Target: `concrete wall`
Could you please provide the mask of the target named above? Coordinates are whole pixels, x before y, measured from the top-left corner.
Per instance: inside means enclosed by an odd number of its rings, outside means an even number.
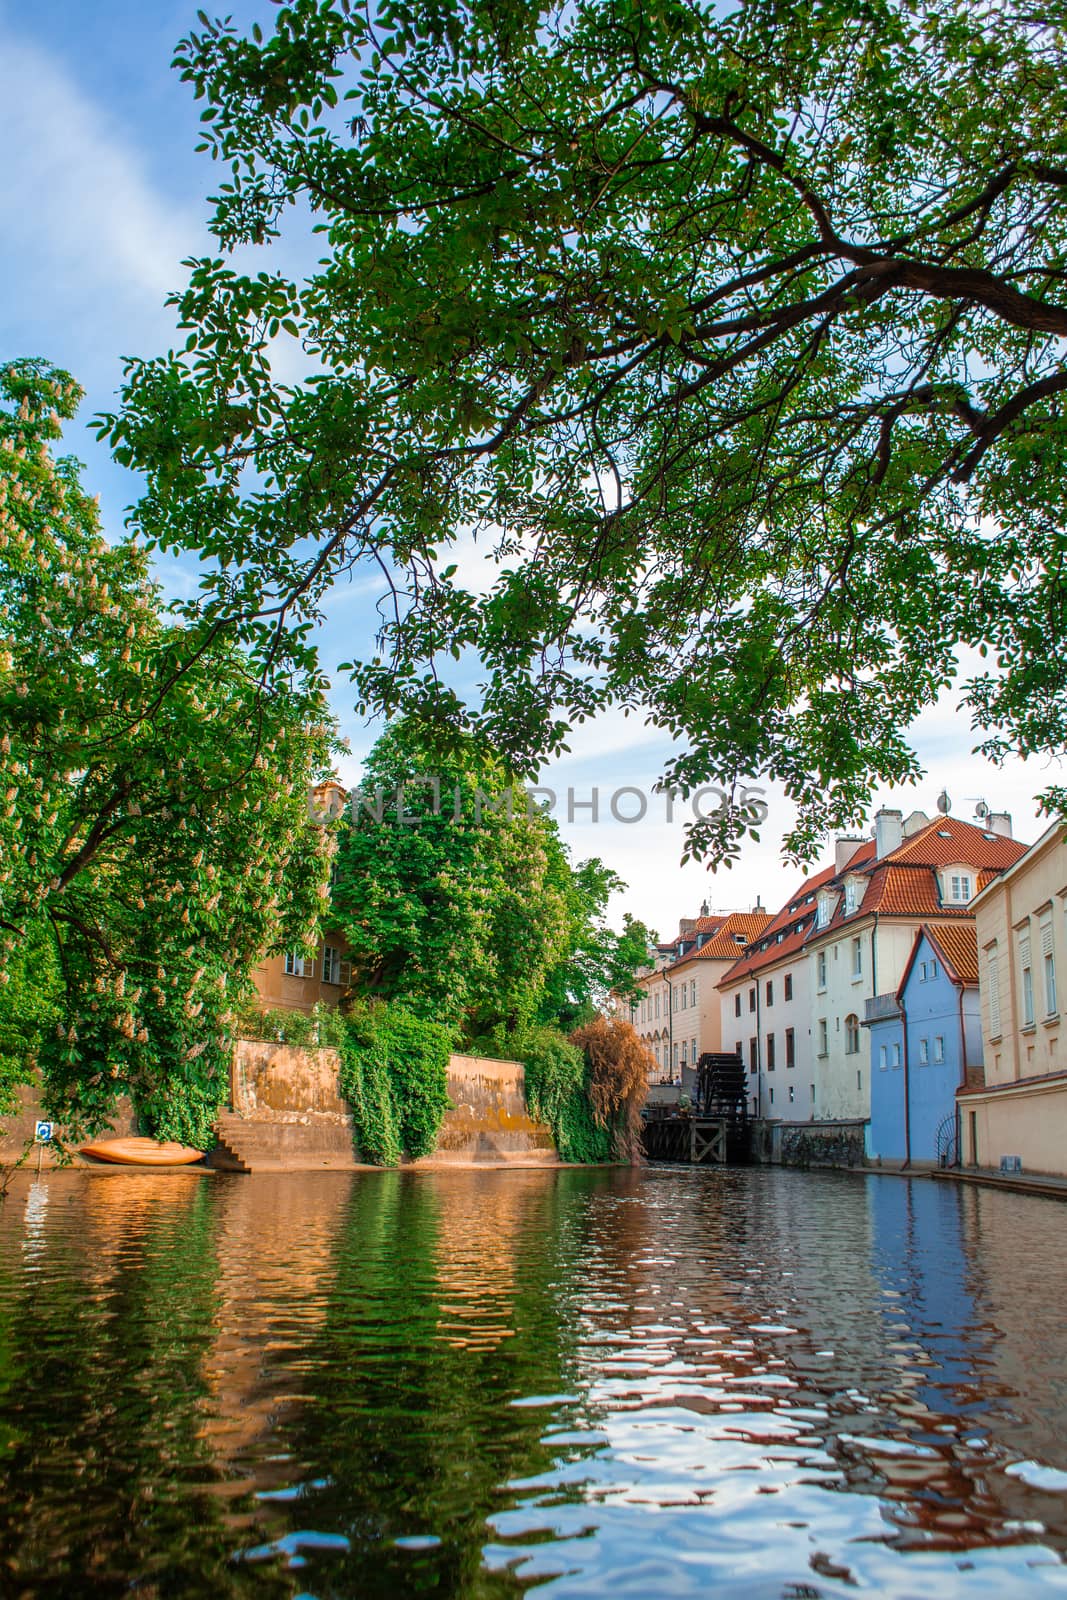
[[[558,1160],[549,1128],[531,1119],[525,1100],[524,1068],[521,1063],[453,1054],[449,1059],[448,1090],[451,1106],[446,1114],[435,1152],[425,1161],[528,1163],[553,1163]],[[339,1058],[335,1050],[303,1048],[243,1039],[236,1047],[232,1071],[232,1104],[237,1115],[253,1123],[298,1124],[321,1130],[328,1123],[353,1125],[348,1108],[339,1091]]]
[[[241,1040],[236,1044],[231,1077],[231,1098],[234,1111],[249,1118],[258,1114],[315,1112],[347,1117],[348,1108],[339,1091],[340,1060],[336,1050],[304,1048],[262,1041]]]
[[[992,1090],[963,1093],[958,1098],[961,1124],[963,1164],[998,1169],[1002,1155],[1019,1155],[1024,1171],[1067,1177],[1067,1073],[1055,1078],[1042,1078]]]
[[[452,1054],[449,1061],[448,1091],[452,1106],[445,1118],[434,1154],[425,1161],[534,1163],[549,1164],[559,1161],[549,1128],[532,1120],[526,1105],[524,1071],[522,1063]]]
[[[17,1161],[23,1154],[29,1141],[33,1141],[35,1121],[45,1117],[40,1100],[39,1090],[31,1085],[21,1085],[17,1091],[18,1103],[14,1112],[0,1119],[0,1165]],[[138,1129],[132,1105],[128,1099],[124,1098],[117,1103],[109,1128],[96,1137],[124,1137],[137,1135]],[[56,1162],[48,1147],[41,1146],[41,1166],[54,1166]],[[28,1160],[34,1167],[37,1163],[37,1152],[33,1151]],[[58,1131],[61,1141],[64,1133],[61,1127]]]

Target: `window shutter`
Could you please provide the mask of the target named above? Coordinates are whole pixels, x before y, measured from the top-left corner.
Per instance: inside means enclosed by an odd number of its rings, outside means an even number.
[[[1053,954],[1053,936],[1051,918],[1047,918],[1042,921],[1041,928],[1041,942],[1042,954],[1046,956]]]
[[[1001,1014],[999,980],[999,960],[998,953],[995,949],[990,952],[988,960],[988,970],[990,1021],[992,1037],[999,1037],[1001,1033]]]
[[[1019,944],[1020,962],[1022,967],[1026,968],[1031,966],[1031,941],[1028,933],[1020,935]]]

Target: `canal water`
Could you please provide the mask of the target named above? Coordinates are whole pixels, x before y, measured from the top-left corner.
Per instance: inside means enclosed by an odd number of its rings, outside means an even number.
[[[14,1183],[0,1212],[0,1592],[2,1596],[249,1597],[510,1596],[536,1585],[548,1596],[714,1596],[718,1600],[816,1600],[820,1597],[1023,1597],[1067,1590],[1067,1208],[1049,1200],[885,1176],[659,1168],[640,1171],[471,1171],[258,1177],[74,1172]]]

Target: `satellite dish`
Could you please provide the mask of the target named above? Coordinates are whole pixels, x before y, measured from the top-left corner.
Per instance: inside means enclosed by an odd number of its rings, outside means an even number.
[[[987,803],[982,799],[978,799],[975,803],[975,815],[978,820],[983,821],[990,815],[990,809]]]
[[[938,798],[936,803],[938,811],[943,815],[949,815],[952,803],[946,791],[943,789]]]

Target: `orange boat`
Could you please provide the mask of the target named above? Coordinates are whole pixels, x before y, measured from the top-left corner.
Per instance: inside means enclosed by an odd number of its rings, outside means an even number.
[[[163,1142],[141,1137],[121,1137],[89,1144],[81,1147],[81,1154],[107,1163],[135,1165],[143,1167],[185,1165],[201,1160],[205,1152],[173,1142]]]

